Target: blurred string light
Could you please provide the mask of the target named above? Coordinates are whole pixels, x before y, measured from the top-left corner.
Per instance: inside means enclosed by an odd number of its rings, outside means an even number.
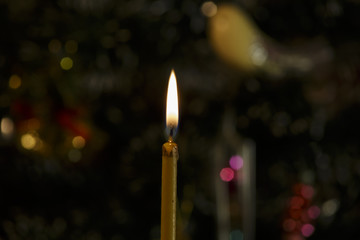
[[[14,123],[11,119],[7,117],[3,117],[1,120],[0,127],[2,136],[6,138],[11,137],[13,135],[14,131]]]
[[[14,74],[13,76],[12,74],[9,80],[9,87],[12,89],[17,89],[21,86],[22,82],[21,78],[18,75]]]
[[[69,57],[65,57],[61,59],[60,64],[61,68],[64,70],[70,70],[73,66],[73,60]]]
[[[283,222],[282,226],[284,231],[286,232],[285,239],[289,240],[296,239],[302,239],[306,238],[310,236],[315,232],[315,228],[312,221],[318,218],[320,214],[320,210],[319,206],[311,205],[312,200],[314,196],[315,192],[314,188],[310,185],[300,183],[293,186],[294,194],[289,200],[289,207],[288,211],[287,216]]]

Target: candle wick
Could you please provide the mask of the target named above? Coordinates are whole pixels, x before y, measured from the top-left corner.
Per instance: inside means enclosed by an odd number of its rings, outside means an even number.
[[[175,128],[174,127],[170,127],[169,137],[172,138],[173,138],[174,134],[174,130]]]

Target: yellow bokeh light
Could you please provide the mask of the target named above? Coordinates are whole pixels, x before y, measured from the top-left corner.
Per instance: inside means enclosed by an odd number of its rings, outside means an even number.
[[[78,48],[78,43],[74,40],[70,40],[66,42],[65,45],[65,49],[67,53],[73,54],[77,52]]]
[[[36,145],[37,141],[34,135],[29,133],[25,133],[27,134],[22,135],[21,140],[21,144],[25,149],[30,150],[34,149]]]
[[[49,51],[53,53],[56,53],[60,52],[62,46],[60,45],[62,45],[60,41],[56,39],[54,39],[50,41],[48,45]]]
[[[73,147],[79,149],[83,148],[84,147],[86,143],[85,139],[81,136],[77,136],[73,138],[72,143]]]
[[[65,70],[70,70],[73,66],[73,60],[69,57],[65,57],[61,59],[60,64],[61,68]]]
[[[17,75],[15,74],[11,76],[9,80],[9,87],[13,89],[16,89],[20,87],[22,82],[20,77]]]

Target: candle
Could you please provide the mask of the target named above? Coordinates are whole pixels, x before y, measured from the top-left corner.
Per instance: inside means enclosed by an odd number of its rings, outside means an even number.
[[[162,184],[161,207],[161,240],[175,240],[176,230],[176,193],[177,171],[178,149],[177,144],[173,140],[178,123],[178,102],[176,78],[173,69],[172,71],[169,80],[167,96],[166,113],[166,126],[169,139],[168,142],[164,143],[162,147]]]

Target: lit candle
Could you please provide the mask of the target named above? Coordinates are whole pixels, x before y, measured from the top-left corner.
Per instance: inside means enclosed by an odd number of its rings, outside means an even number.
[[[177,161],[179,157],[177,144],[173,140],[178,124],[178,100],[176,79],[174,71],[172,70],[169,80],[167,96],[166,111],[166,127],[169,138],[167,142],[163,144],[162,149],[162,184],[161,207],[161,240],[175,240],[176,230],[176,212],[177,168]]]

